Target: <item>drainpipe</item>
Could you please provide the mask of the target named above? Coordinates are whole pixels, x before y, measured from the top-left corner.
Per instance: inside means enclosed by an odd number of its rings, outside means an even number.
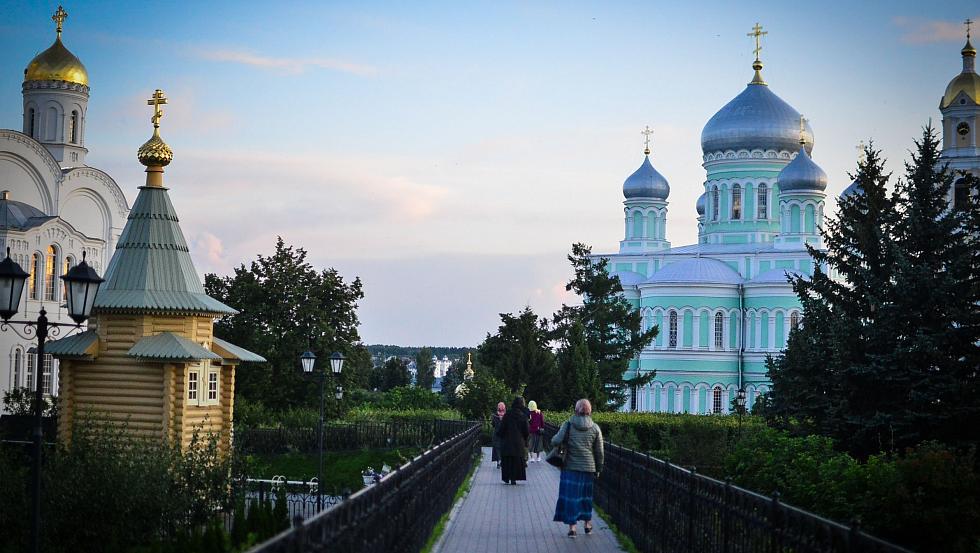
[[[739,302],[739,318],[740,322],[739,337],[738,360],[738,379],[739,389],[743,389],[743,366],[745,330],[744,303],[744,284],[738,284]]]

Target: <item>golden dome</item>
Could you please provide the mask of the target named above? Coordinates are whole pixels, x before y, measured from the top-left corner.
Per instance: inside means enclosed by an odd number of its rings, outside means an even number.
[[[158,129],[155,129],[152,137],[141,146],[138,151],[138,159],[142,165],[149,167],[163,167],[168,165],[173,159],[173,152],[167,144],[162,139],[159,134]]]
[[[46,80],[65,81],[88,86],[88,75],[85,67],[78,58],[63,45],[59,34],[54,43],[51,47],[36,56],[29,64],[25,70],[25,81],[42,81]]]
[[[959,94],[963,92],[971,99],[974,105],[980,105],[980,75],[974,72],[963,72],[955,77],[948,85],[941,103],[940,108],[945,108],[951,105]]]

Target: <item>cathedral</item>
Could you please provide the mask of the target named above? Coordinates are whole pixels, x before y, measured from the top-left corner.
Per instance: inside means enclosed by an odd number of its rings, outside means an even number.
[[[759,56],[761,29],[757,24],[750,36],[756,37],[754,76],[745,88],[709,119],[700,136],[705,173],[704,191],[697,201],[698,241],[694,245],[672,246],[666,236],[669,182],[651,163],[648,128],[646,154],[639,168],[623,182],[625,232],[617,253],[593,255],[595,259],[607,259],[609,271],[620,278],[626,298],[640,310],[644,331],[656,324],[661,332],[631,363],[627,377],[657,371],[650,384],[633,389],[624,410],[687,413],[728,413],[739,391],[744,390],[747,408],[770,387],[764,360],[784,350],[790,330],[803,323],[800,304],[787,277],[812,275],[813,265],[805,246],[823,248],[820,231],[824,218],[828,177],[812,158],[814,132],[797,110],[777,95],[764,80]],[[966,45],[962,48],[962,72],[949,83],[939,105],[943,118],[943,157],[957,173],[980,174],[980,151],[975,130],[980,112],[980,78],[975,69],[976,50],[970,42],[968,21]],[[970,200],[964,178],[959,178],[949,195],[952,207]],[[856,181],[846,188],[842,195],[862,193]]]
[[[56,37],[52,45],[27,63],[22,86],[23,116],[20,130],[0,129],[0,243],[30,276],[16,319],[34,320],[43,306],[51,321],[68,323],[63,287],[59,278],[85,255],[88,263],[99,273],[104,272],[130,211],[126,197],[110,175],[86,164],[87,109],[90,91],[89,75],[84,65],[62,42],[62,29],[67,15],[60,7],[54,17]],[[58,395],[58,366],[49,354],[40,364],[33,353],[34,336],[23,339],[10,329],[0,333],[0,349],[7,358],[0,366],[0,393],[19,387],[32,388],[39,372],[46,395]]]

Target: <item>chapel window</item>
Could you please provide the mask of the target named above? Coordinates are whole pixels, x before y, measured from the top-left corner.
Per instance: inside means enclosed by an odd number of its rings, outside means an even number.
[[[757,219],[767,219],[767,199],[768,201],[767,192],[767,184],[761,183],[758,189],[758,199],[757,203],[758,207],[758,212]]]
[[[18,349],[15,349],[13,367],[13,376],[12,389],[21,387],[23,356],[22,350]]]
[[[28,389],[33,390],[34,388],[34,378],[36,358],[36,353],[30,351],[27,356],[27,364],[25,385]]]
[[[669,325],[668,348],[677,348],[677,314],[675,311],[671,311],[669,317]]]
[[[69,142],[74,144],[78,142],[77,138],[78,120],[78,111],[73,111],[69,120]]]
[[[714,323],[714,345],[715,349],[723,349],[723,314],[719,312],[715,314]]]
[[[210,371],[208,374],[208,378],[207,399],[209,403],[216,403],[218,400],[218,373],[215,371]]]
[[[732,191],[732,219],[737,220],[741,219],[742,205],[742,193],[741,188],[739,184],[735,184]]]
[[[28,133],[32,138],[36,138],[36,112],[34,108],[30,108],[28,118]]]
[[[719,217],[719,198],[720,198],[718,190],[716,186],[712,191],[711,203],[712,205],[712,220],[717,221]]]
[[[38,268],[41,262],[40,256],[36,253],[32,254],[29,275],[29,298],[35,300],[39,299],[37,283]]]
[[[45,354],[44,357],[42,369],[42,393],[45,395],[50,395],[52,390],[52,370],[53,356],[49,354]]]
[[[192,371],[188,373],[188,400],[196,403],[198,399],[199,389],[199,377],[200,373],[196,371]]]
[[[720,387],[715,387],[713,390],[713,399],[712,412],[716,414],[722,413],[722,391]]]
[[[56,269],[56,259],[57,255],[54,246],[48,246],[45,260],[44,283],[44,299],[47,301],[52,301],[55,299]]]

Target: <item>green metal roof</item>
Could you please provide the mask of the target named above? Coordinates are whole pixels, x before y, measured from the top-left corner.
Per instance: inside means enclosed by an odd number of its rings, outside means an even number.
[[[127,355],[147,360],[176,361],[221,360],[221,356],[188,339],[169,332],[165,332],[152,336],[148,336],[141,339],[128,351]]]
[[[223,353],[229,354],[233,358],[241,361],[256,362],[266,362],[267,360],[261,356],[217,337],[213,337],[212,341],[214,349],[222,350],[223,357],[227,359],[230,358]]]
[[[88,330],[81,333],[65,337],[55,341],[50,341],[45,344],[45,353],[50,354],[58,358],[80,358],[87,359],[92,357],[94,352],[89,349],[94,345],[97,344],[98,338],[95,330]]]
[[[190,256],[188,247],[166,188],[143,186],[140,190],[108,266],[94,306],[96,311],[167,311],[222,314],[235,314],[236,310],[206,295]]]

